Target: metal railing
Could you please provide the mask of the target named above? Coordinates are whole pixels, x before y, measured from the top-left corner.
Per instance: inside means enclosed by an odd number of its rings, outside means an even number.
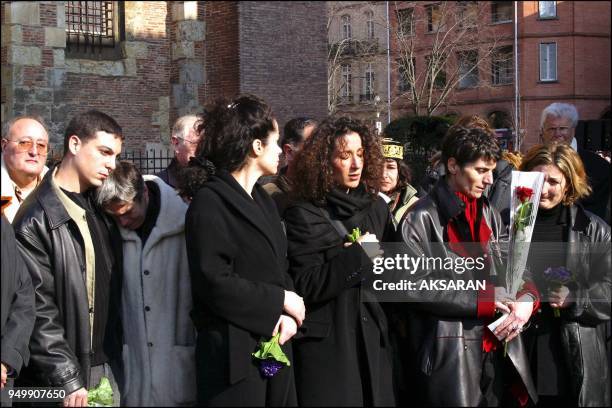
[[[174,156],[172,151],[169,149],[150,149],[145,151],[135,150],[131,150],[122,152],[118,159],[131,162],[137,167],[142,174],[155,174],[166,168]],[[49,151],[47,164],[50,168],[60,161],[64,151],[60,149],[53,149]]]

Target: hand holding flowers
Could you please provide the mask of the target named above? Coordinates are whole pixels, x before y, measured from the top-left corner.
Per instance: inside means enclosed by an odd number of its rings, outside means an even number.
[[[553,309],[554,317],[559,318],[560,314],[559,308],[566,308],[573,302],[568,297],[570,293],[569,289],[566,285],[573,280],[571,272],[561,265],[560,267],[548,267],[544,272],[544,277],[549,284],[548,298],[550,305]]]

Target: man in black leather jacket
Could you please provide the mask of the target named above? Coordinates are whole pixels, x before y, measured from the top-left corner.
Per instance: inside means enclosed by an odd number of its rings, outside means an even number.
[[[1,345],[2,371],[1,388],[7,391],[12,387],[13,380],[19,373],[22,367],[28,363],[29,356],[28,343],[34,324],[35,317],[34,300],[34,293],[30,277],[18,250],[14,234],[10,223],[4,214],[5,196],[2,197],[1,235],[2,233],[1,248],[2,255],[1,264],[1,289],[2,293],[1,300],[2,305],[1,312]],[[11,402],[2,399],[2,406]]]
[[[50,170],[36,190],[29,195],[20,208],[13,223],[18,244],[28,269],[35,290],[36,320],[30,343],[30,364],[22,373],[16,386],[61,387],[66,391],[64,406],[87,406],[87,388],[95,386],[103,375],[110,379],[116,402],[119,396],[114,378],[120,373],[121,328],[118,312],[119,308],[121,273],[121,240],[115,227],[92,203],[89,194],[93,188],[99,186],[114,168],[116,156],[121,152],[122,128],[110,117],[100,111],[89,111],[73,117],[65,133],[63,160],[54,169]]]
[[[503,270],[507,238],[506,229],[497,210],[490,205],[483,193],[492,182],[492,173],[500,156],[500,148],[485,130],[457,127],[448,132],[442,146],[442,161],[446,168],[446,176],[438,182],[428,196],[423,198],[407,213],[398,232],[414,256],[440,257],[446,259],[484,257],[487,267],[480,271],[473,268],[458,275],[456,271],[422,270],[416,274],[422,282],[433,279],[460,280],[486,280],[486,290],[422,290],[410,293],[416,298],[405,305],[408,338],[406,342],[406,371],[416,392],[415,403],[431,406],[497,406],[516,398],[524,405],[527,401],[538,402],[523,346],[519,335],[530,316],[538,299],[537,291],[524,287],[516,296],[520,301],[502,303],[495,295],[497,277]],[[504,347],[486,326],[493,321],[496,308],[510,313],[496,336],[507,341],[507,357],[502,355]]]

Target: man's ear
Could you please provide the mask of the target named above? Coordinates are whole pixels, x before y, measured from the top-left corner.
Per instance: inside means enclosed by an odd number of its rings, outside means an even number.
[[[458,173],[459,169],[459,167],[457,163],[455,158],[452,157],[447,160],[447,167],[450,174],[455,175]]]
[[[293,154],[294,154],[294,150],[292,146],[289,144],[287,143],[282,146],[282,150],[285,157],[292,158]]]
[[[82,145],[82,143],[80,139],[77,135],[71,135],[69,138],[68,144],[68,148],[70,152],[74,155],[76,155],[80,149]]]
[[[171,144],[175,146],[178,145],[179,141],[177,137],[173,135],[172,134],[170,141]]]

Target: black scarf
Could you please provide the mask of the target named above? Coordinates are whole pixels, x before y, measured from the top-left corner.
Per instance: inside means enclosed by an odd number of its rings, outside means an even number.
[[[327,208],[333,218],[343,220],[349,219],[359,213],[366,213],[369,209],[374,201],[374,196],[367,192],[364,184],[363,183],[354,189],[350,189],[348,193],[344,190],[335,188],[330,191],[327,196]]]
[[[341,248],[344,240],[323,214],[320,207],[308,202],[294,203],[294,207],[301,207],[305,212],[306,216],[296,216],[296,210],[289,208],[285,214],[285,221],[287,225],[287,234],[289,246],[289,252],[290,256],[309,254],[328,250],[334,248]],[[363,184],[355,189],[351,189],[348,193],[339,189],[334,189],[326,196],[327,200],[326,208],[332,218],[343,221],[348,231],[358,225],[362,219],[366,217],[376,197],[368,193]]]

